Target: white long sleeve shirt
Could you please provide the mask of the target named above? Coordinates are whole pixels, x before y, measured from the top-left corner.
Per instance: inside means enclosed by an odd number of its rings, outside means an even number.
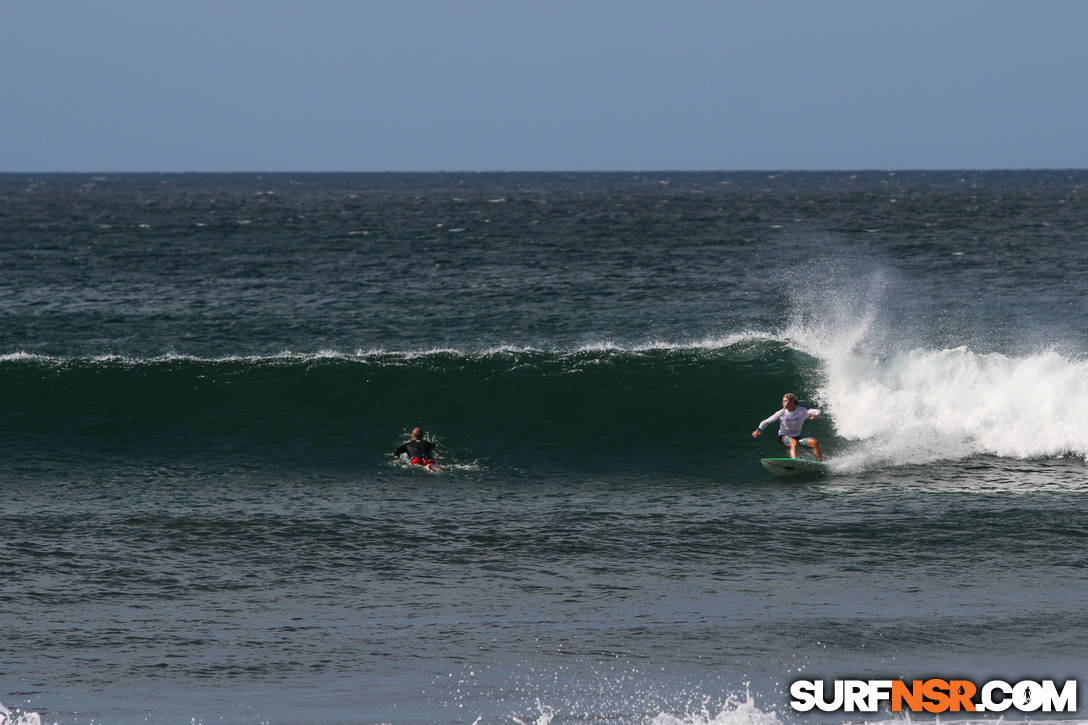
[[[792,412],[782,407],[777,412],[760,423],[758,427],[760,431],[775,421],[779,421],[779,436],[785,435],[800,436],[804,421],[821,413],[820,409],[810,409],[797,405]]]

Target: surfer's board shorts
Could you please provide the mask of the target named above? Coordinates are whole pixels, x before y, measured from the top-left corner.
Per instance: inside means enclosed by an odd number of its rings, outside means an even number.
[[[792,436],[788,434],[780,435],[780,441],[782,445],[788,448],[792,439],[797,439],[800,446],[807,446],[810,437],[806,437]]]
[[[417,456],[411,459],[410,464],[413,465],[422,465],[420,466],[434,465],[436,461],[432,458],[422,458]]]

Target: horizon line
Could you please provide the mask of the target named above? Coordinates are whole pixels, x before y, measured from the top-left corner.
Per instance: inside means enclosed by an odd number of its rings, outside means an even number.
[[[757,168],[719,169],[648,168],[644,169],[387,169],[383,170],[313,169],[273,169],[260,170],[246,169],[224,170],[179,169],[165,170],[0,170],[0,175],[36,174],[41,175],[168,175],[200,174],[211,175],[270,174],[466,174],[640,174],[725,174],[856,173],[965,173],[998,172],[1069,172],[1088,171],[1087,167],[1038,167],[869,167],[847,168]]]

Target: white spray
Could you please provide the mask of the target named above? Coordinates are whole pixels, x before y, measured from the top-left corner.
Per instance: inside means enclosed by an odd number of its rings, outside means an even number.
[[[822,361],[822,378],[817,388],[818,400],[839,437],[856,442],[851,452],[839,459],[844,466],[893,465],[959,459],[982,454],[1021,458],[1068,456],[1088,457],[1088,361],[1049,349],[1023,353],[977,352],[965,345],[945,348],[907,345],[920,336],[882,320],[879,307],[886,281],[881,274],[867,278],[867,286],[853,285],[850,294],[825,295],[818,305],[810,298],[798,306],[803,310],[784,333],[793,345]]]

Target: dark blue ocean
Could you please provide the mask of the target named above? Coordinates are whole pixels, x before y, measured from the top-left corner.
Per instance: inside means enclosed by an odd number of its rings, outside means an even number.
[[[1088,663],[1088,171],[1019,172],[0,175],[0,716],[3,725],[498,723],[708,725],[932,721],[928,715],[801,714],[789,708],[789,683],[798,678],[1086,679]],[[772,433],[750,436],[788,391],[823,413],[804,430],[821,441],[829,474],[785,480],[764,472],[759,458],[785,455]],[[412,468],[390,454],[419,425],[437,446],[441,475]],[[973,721],[1086,720],[1080,713],[975,715]]]

